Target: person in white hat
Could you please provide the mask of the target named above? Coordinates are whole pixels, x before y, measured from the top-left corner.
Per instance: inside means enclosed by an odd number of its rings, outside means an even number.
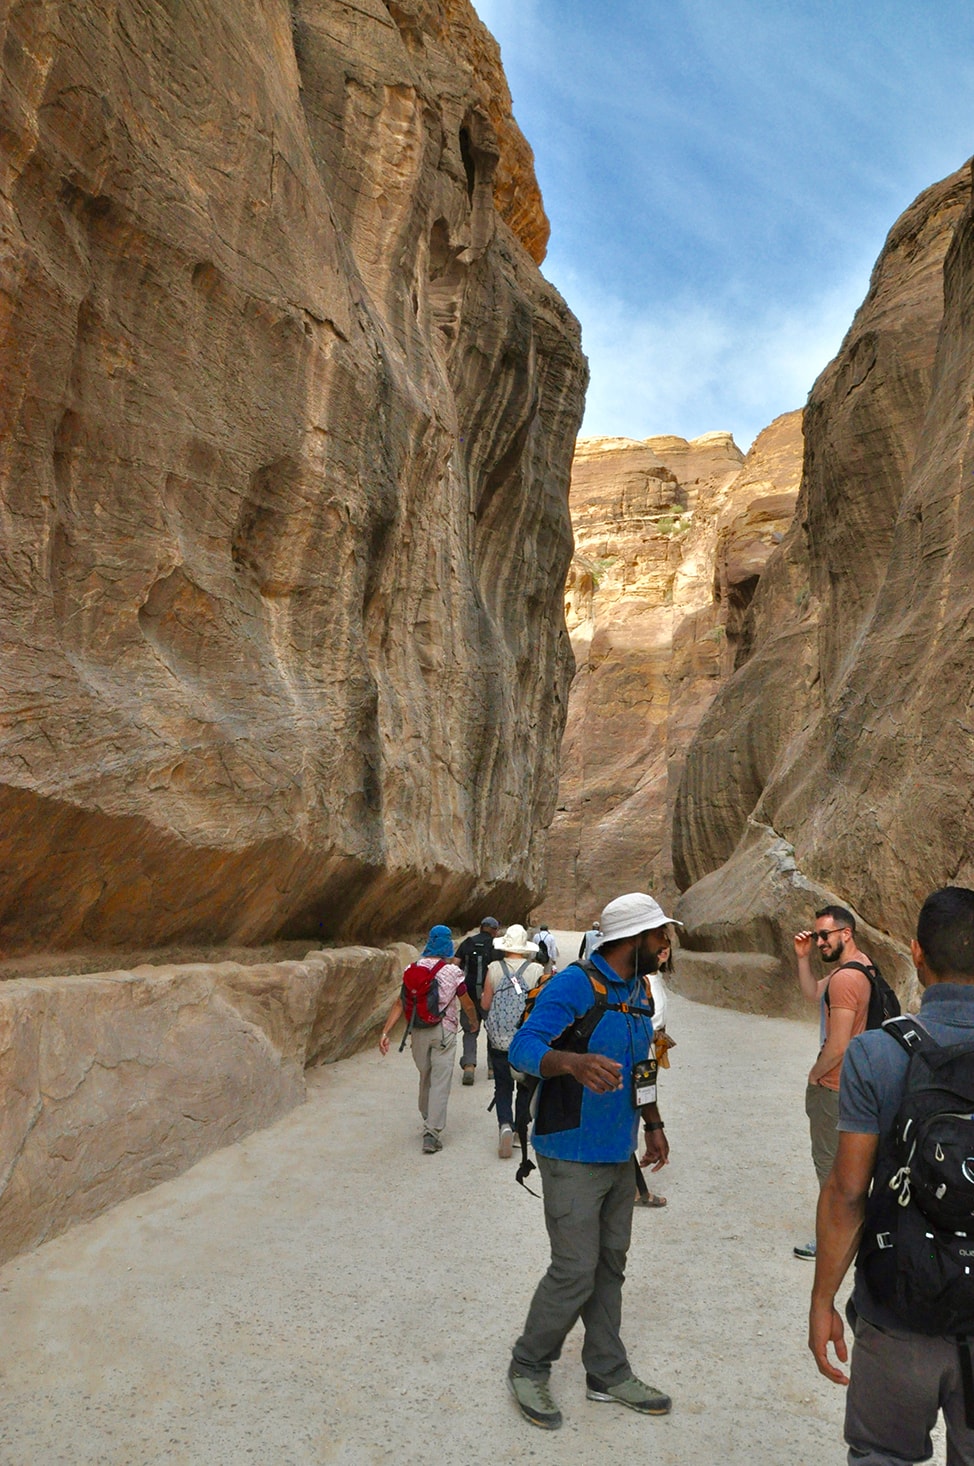
[[[489,965],[481,999],[481,1010],[484,1015],[489,1057],[494,1079],[494,1106],[499,1128],[498,1155],[505,1160],[512,1155],[514,1117],[513,1113],[514,1081],[508,1058],[508,1049],[524,1010],[527,992],[543,978],[544,968],[537,959],[538,944],[528,939],[524,926],[515,924],[508,927],[504,935],[494,939],[494,951],[504,954]]]
[[[509,1061],[514,1068],[540,1077],[533,1141],[541,1174],[552,1261],[531,1302],[524,1330],[514,1345],[508,1376],[509,1388],[527,1421],[552,1430],[563,1422],[549,1390],[550,1370],[575,1322],[581,1318],[585,1332],[582,1350],[588,1400],[624,1405],[642,1414],[663,1415],[672,1407],[668,1395],[635,1377],[620,1336],[622,1292],[634,1203],[633,1157],[641,1115],[646,1132],[642,1164],[660,1170],[669,1153],[648,1061],[654,1026],[645,999],[644,977],[656,970],[670,949],[669,918],[650,895],[632,892],[609,903],[601,914],[601,932],[591,956],[592,976],[574,962],[549,980],[510,1045]]]

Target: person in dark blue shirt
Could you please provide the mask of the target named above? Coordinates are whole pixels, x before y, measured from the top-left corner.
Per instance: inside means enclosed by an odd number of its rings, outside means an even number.
[[[895,1293],[883,1297],[872,1289],[857,1258],[854,1288],[846,1314],[855,1336],[848,1375],[841,1367],[849,1360],[844,1327],[835,1304],[836,1294],[863,1236],[870,1188],[885,1139],[892,1133],[906,1086],[908,1055],[889,1033],[873,1028],[852,1039],[846,1052],[841,1073],[838,1152],[818,1205],[816,1269],[809,1316],[809,1345],[821,1374],[847,1387],[845,1429],[849,1463],[880,1466],[928,1460],[932,1453],[931,1431],[941,1410],[946,1423],[947,1461],[953,1466],[974,1466],[974,1431],[968,1414],[962,1357],[955,1338],[916,1331]],[[911,952],[923,992],[917,1023],[940,1045],[974,1046],[974,890],[947,886],[929,895],[921,910]],[[839,1364],[833,1363],[828,1349],[833,1348]]]
[[[590,959],[608,1004],[582,1053],[552,1046],[574,1022],[592,1009],[596,994],[588,973],[573,963],[545,984],[529,1016],[510,1043],[511,1067],[541,1077],[533,1139],[542,1181],[552,1263],[534,1294],[523,1333],[515,1344],[508,1374],[509,1387],[524,1417],[542,1428],[555,1429],[563,1423],[549,1390],[550,1369],[573,1325],[581,1317],[585,1332],[582,1353],[589,1400],[618,1403],[645,1414],[667,1414],[671,1405],[669,1397],[635,1377],[620,1337],[621,1300],[635,1195],[633,1161],[641,1113],[646,1130],[643,1163],[658,1171],[668,1160],[668,1147],[651,1080],[645,1069],[653,1033],[644,980],[670,953],[669,919],[652,897],[637,892],[614,899],[602,912],[600,939]]]

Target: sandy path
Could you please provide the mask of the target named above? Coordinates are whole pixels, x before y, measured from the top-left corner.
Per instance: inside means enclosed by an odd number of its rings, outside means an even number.
[[[672,1416],[652,1421],[586,1401],[575,1335],[553,1377],[566,1426],[551,1436],[522,1423],[503,1387],[508,1352],[547,1257],[541,1205],[514,1185],[514,1162],[499,1162],[482,1068],[474,1088],[454,1087],[444,1151],[423,1157],[410,1056],[364,1054],[316,1073],[307,1104],[276,1125],[0,1270],[4,1407],[0,1415],[2,1466],[112,1466],[343,1463],[579,1463],[652,1460],[655,1466],[813,1466],[841,1461],[842,1392],[817,1376],[803,1343],[810,1265],[792,1260],[791,1245],[809,1233],[814,1190],[802,1109],[803,1078],[814,1049],[814,1027],[724,1012],[674,998],[668,1027],[678,1043],[661,1095],[674,1155],[662,1185],[670,1206],[636,1213],[623,1329],[636,1369],[673,1394]]]

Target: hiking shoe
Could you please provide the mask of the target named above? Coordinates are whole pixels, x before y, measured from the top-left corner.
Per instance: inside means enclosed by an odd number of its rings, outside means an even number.
[[[422,1154],[433,1154],[442,1150],[442,1142],[438,1136],[428,1130],[423,1136],[422,1149]]]
[[[517,1373],[512,1362],[507,1375],[508,1387],[524,1417],[531,1423],[543,1429],[559,1429],[562,1424],[562,1417],[553,1400],[547,1379],[536,1379]]]
[[[464,1066],[463,1071],[462,1084],[465,1086],[470,1086],[474,1084],[475,1080],[475,1071],[473,1067],[469,1066]]]
[[[499,1158],[506,1159],[511,1157],[513,1146],[513,1131],[510,1125],[505,1124],[501,1126],[499,1134],[498,1149],[498,1154]]]
[[[793,1247],[793,1255],[797,1258],[805,1260],[815,1260],[816,1256],[816,1242],[813,1240],[804,1245],[797,1245]]]
[[[670,1411],[672,1402],[669,1396],[633,1376],[615,1385],[606,1385],[594,1376],[586,1373],[586,1395],[589,1400],[600,1402],[612,1402],[619,1403],[640,1413],[651,1415],[665,1415]]]

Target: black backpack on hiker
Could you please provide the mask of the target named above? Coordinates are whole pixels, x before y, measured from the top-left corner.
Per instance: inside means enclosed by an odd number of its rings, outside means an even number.
[[[857,1263],[873,1296],[892,1309],[912,1332],[957,1338],[968,1425],[974,1429],[974,1373],[970,1351],[974,1333],[974,1046],[969,1044],[939,1045],[917,1020],[907,1017],[892,1020],[883,1027],[910,1055],[902,1099],[892,1131],[881,1141]]]
[[[515,1124],[522,1156],[516,1175],[517,1182],[528,1190],[526,1179],[535,1168],[528,1154],[528,1129],[534,1108],[536,1124],[544,1134],[577,1127],[580,1117],[583,1086],[569,1074],[559,1075],[543,1079],[514,1070],[517,1081]],[[648,1006],[608,1002],[605,979],[588,959],[572,963],[583,971],[592,985],[593,1002],[590,1008],[576,1018],[550,1045],[552,1049],[575,1053],[585,1053],[597,1026],[606,1012],[619,1012],[652,1019],[655,1009],[650,996]],[[550,980],[550,975],[528,992],[518,1028],[527,1020],[540,993]],[[638,1181],[646,1184],[636,1162]]]
[[[867,1013],[866,1028],[871,1029],[882,1027],[888,1020],[901,1015],[901,1006],[895,993],[883,976],[878,967],[873,964],[869,965],[853,961],[840,963],[839,971],[845,968],[858,970],[866,976],[870,984],[870,995]],[[827,986],[825,992],[825,1005],[829,1007],[829,991]]]

